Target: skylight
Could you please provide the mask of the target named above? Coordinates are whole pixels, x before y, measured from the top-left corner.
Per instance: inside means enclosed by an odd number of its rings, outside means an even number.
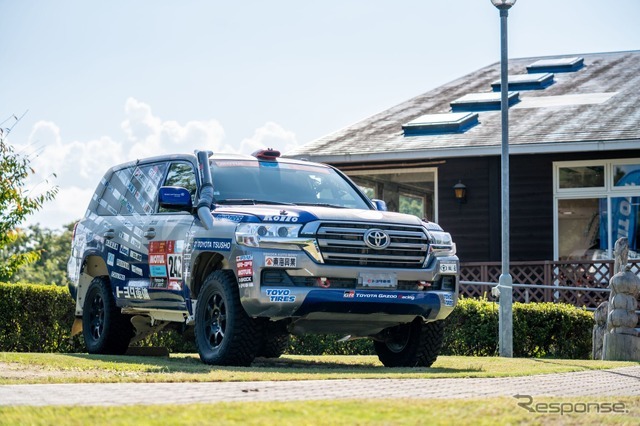
[[[576,71],[583,67],[584,61],[582,57],[570,57],[566,58],[546,59],[539,60],[528,66],[527,69],[528,73],[532,73],[555,72],[555,73],[570,72]]]
[[[545,88],[554,83],[554,75],[551,73],[536,73],[532,74],[510,75],[508,77],[508,90],[537,90]],[[490,84],[495,92],[499,92],[501,89],[501,80],[496,80]]]
[[[474,111],[479,111],[500,110],[501,104],[501,93],[497,92],[491,92],[487,93],[473,93],[465,95],[455,100],[450,103],[453,112]],[[508,92],[508,101],[509,107],[519,101],[519,92]]]
[[[426,134],[455,133],[463,132],[474,125],[478,124],[478,113],[464,112],[466,113],[454,113],[428,114],[418,117],[402,126],[404,131],[404,136],[413,136]]]

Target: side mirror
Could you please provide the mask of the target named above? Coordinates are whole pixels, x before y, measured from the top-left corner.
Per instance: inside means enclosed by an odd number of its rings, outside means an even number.
[[[191,211],[193,207],[191,195],[189,191],[182,187],[164,186],[159,189],[158,197],[160,206],[165,209],[183,211]]]
[[[378,211],[387,211],[387,207],[385,202],[383,200],[377,199],[373,199],[371,200]]]

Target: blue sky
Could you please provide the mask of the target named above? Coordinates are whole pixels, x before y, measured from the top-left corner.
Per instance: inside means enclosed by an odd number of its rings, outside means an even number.
[[[19,151],[31,154],[37,174],[31,179],[34,193],[46,186],[42,182],[56,172],[60,192],[57,199],[29,220],[54,229],[81,217],[99,177],[112,165],[144,156],[174,152],[191,152],[196,148],[249,153],[258,147],[271,146],[287,151],[499,60],[499,14],[488,0],[431,1],[427,0],[326,0],[322,2],[283,0],[260,1],[174,0],[100,1],[60,0],[56,1],[0,0],[0,120],[28,112],[7,138]],[[513,58],[640,49],[640,0],[519,0],[509,14],[509,56]],[[2,127],[13,125],[10,119]]]

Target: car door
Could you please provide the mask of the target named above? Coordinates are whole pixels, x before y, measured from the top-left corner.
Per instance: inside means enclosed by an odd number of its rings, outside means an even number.
[[[186,300],[188,296],[185,284],[190,259],[184,253],[188,235],[196,217],[191,212],[172,210],[156,205],[156,212],[144,231],[148,250],[149,292],[154,308],[182,311],[186,310]],[[168,170],[161,186],[178,186],[188,189],[192,196],[192,201],[194,205],[197,188],[195,166],[187,161],[175,161],[169,164]]]

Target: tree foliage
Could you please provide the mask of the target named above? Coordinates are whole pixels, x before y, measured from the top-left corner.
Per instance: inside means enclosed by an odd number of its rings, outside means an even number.
[[[64,226],[62,230],[54,230],[43,228],[36,224],[25,228],[20,228],[16,230],[18,237],[13,243],[6,248],[6,252],[13,254],[28,253],[38,253],[38,258],[27,264],[22,265],[11,277],[0,277],[0,281],[4,280],[12,282],[22,282],[39,284],[68,285],[66,266],[71,250],[71,242],[74,222]]]
[[[34,193],[27,188],[27,179],[36,172],[31,168],[29,158],[14,151],[13,147],[8,144],[2,136],[6,133],[0,133],[0,257],[2,261],[0,265],[0,280],[10,277],[22,266],[38,259],[40,253],[36,250],[12,252],[6,249],[21,238],[21,231],[17,228],[29,215],[41,209],[45,202],[53,199],[57,193],[57,187],[52,187],[40,193]]]

